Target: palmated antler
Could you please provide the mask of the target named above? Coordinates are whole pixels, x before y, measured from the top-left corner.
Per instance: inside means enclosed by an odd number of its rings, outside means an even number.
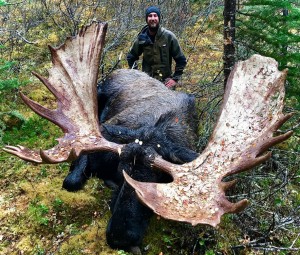
[[[247,170],[267,160],[270,156],[270,152],[265,153],[268,148],[289,138],[292,132],[277,136],[273,136],[277,130],[291,115],[283,115],[284,85],[287,71],[280,72],[277,68],[277,62],[270,58],[255,55],[246,61],[239,62],[231,73],[226,88],[223,104],[219,118],[209,142],[206,148],[198,158],[190,163],[179,165],[172,164],[156,157],[153,165],[171,174],[174,179],[172,183],[165,184],[149,183],[135,181],[124,172],[126,180],[136,191],[139,198],[157,214],[169,219],[180,221],[189,222],[194,225],[202,223],[216,226],[220,221],[221,216],[226,213],[235,213],[244,209],[248,203],[247,199],[236,203],[230,203],[225,196],[225,191],[234,185],[236,181],[226,182],[221,182],[224,177]]]
[[[57,48],[49,47],[51,54],[53,66],[49,71],[49,79],[45,78],[35,73],[34,74],[53,94],[56,98],[57,102],[57,110],[50,110],[31,100],[21,93],[21,96],[24,101],[33,111],[57,125],[64,131],[64,137],[58,139],[59,144],[52,149],[36,151],[20,146],[6,146],[4,150],[17,156],[25,160],[37,163],[55,163],[74,160],[82,151],[105,150],[110,150],[116,152],[120,150],[122,146],[106,141],[102,136],[99,129],[97,110],[97,79],[99,67],[99,63],[107,28],[107,23],[95,22],[89,26],[83,27],[76,37],[68,38],[64,44]]]

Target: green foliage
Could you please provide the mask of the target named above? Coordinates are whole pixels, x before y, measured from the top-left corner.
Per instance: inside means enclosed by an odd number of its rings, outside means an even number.
[[[35,247],[33,251],[33,255],[45,255],[46,253],[45,249],[39,246]]]
[[[162,236],[162,239],[165,244],[171,246],[174,244],[174,240],[179,239],[176,237],[174,237],[170,235],[165,234],[165,235]]]
[[[215,255],[215,252],[213,250],[209,250],[205,252],[205,255]]]
[[[0,58],[0,99],[2,102],[6,101],[6,97],[15,93],[14,90],[18,88],[23,85],[27,85],[27,81],[22,81],[18,78],[14,72],[15,69],[17,69],[17,61],[7,61],[4,59]],[[14,127],[19,128],[25,121],[24,117],[19,111],[15,110],[7,110],[12,107],[1,107],[0,110],[0,144],[2,140],[5,130],[10,129]],[[6,108],[6,112],[4,109]],[[5,47],[0,47],[3,48]]]
[[[49,219],[47,215],[48,215],[49,209],[47,206],[41,203],[37,200],[33,200],[30,204],[28,210],[30,216],[33,217],[34,221],[36,221],[38,224],[47,226],[49,222]]]
[[[128,253],[123,250],[120,250],[116,253],[119,255],[129,255],[129,253]]]
[[[16,110],[11,110],[13,111],[5,112],[0,112],[0,143],[1,145],[4,134],[5,130],[11,129],[13,127],[18,128],[26,121],[24,117],[20,112]]]
[[[40,175],[40,176],[45,178],[46,177],[48,176],[47,169],[45,166],[41,166]]]
[[[38,116],[33,116],[35,117],[30,118],[23,124],[19,130],[14,128],[10,131],[6,131],[3,137],[3,144],[27,144],[26,146],[33,148],[38,147],[41,140],[37,140],[42,138],[43,143],[43,147],[51,146],[55,144],[55,139],[52,135],[51,131],[51,127],[54,127],[50,122]]]
[[[8,3],[4,0],[0,0],[0,7],[3,6],[4,6]]]
[[[16,78],[14,73],[12,69],[17,68],[17,62],[15,61],[7,61],[3,59],[0,58],[0,92],[5,90],[9,90],[14,89],[27,84],[27,81],[21,81],[17,78]]]
[[[300,36],[299,32],[300,22],[299,18],[300,14],[299,2],[298,4],[291,0],[247,0],[244,4],[241,10],[239,10],[237,18],[237,40],[238,58],[245,58],[254,53],[258,53],[265,56],[271,57],[277,60],[279,64],[279,69],[289,68],[288,77],[287,96],[294,96],[297,100],[294,106],[298,109],[300,109],[300,78],[299,70],[300,58]]]
[[[57,212],[59,212],[63,210],[63,204],[64,202],[59,198],[55,198],[53,202],[52,203],[53,209]]]

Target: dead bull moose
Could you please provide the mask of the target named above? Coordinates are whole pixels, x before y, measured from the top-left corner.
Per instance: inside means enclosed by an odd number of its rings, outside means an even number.
[[[110,152],[96,152],[82,155],[71,164],[70,173],[64,181],[63,187],[70,191],[75,191],[81,188],[89,176],[96,176],[104,180],[107,185],[115,189],[111,205],[112,216],[109,222],[106,233],[108,243],[112,248],[135,249],[140,244],[152,212],[149,208],[139,202],[132,187],[124,182],[122,171],[124,171],[136,180],[150,182],[169,182],[173,179],[167,174],[151,170],[151,156],[157,153],[167,160],[174,163],[185,163],[193,160],[199,155],[190,149],[195,138],[196,127],[193,115],[195,113],[193,97],[183,93],[174,92],[165,87],[158,81],[136,70],[117,70],[108,77],[99,88],[98,95],[98,108],[101,134],[108,140],[121,144],[126,143],[127,145],[123,147],[121,155]]]
[[[256,55],[247,60],[236,64],[228,80],[219,117],[208,144],[200,156],[191,150],[193,135],[193,98],[187,95],[166,89],[161,83],[140,72],[133,70],[118,70],[111,74],[106,80],[99,95],[99,100],[105,100],[104,108],[100,103],[98,113],[97,98],[97,86],[98,66],[107,26],[105,23],[95,23],[82,29],[76,37],[67,39],[65,44],[55,49],[50,47],[53,65],[49,72],[49,79],[35,74],[54,95],[57,100],[57,110],[49,110],[21,94],[24,101],[31,109],[59,126],[64,132],[64,137],[58,139],[58,145],[51,149],[36,151],[19,146],[6,146],[4,150],[25,160],[37,163],[57,163],[67,161],[74,161],[69,175],[64,182],[64,186],[71,190],[79,189],[85,180],[82,176],[84,166],[95,164],[96,170],[91,166],[88,170],[110,183],[115,183],[119,186],[112,208],[112,217],[109,223],[107,236],[109,244],[114,247],[134,246],[140,243],[151,211],[165,218],[195,224],[208,224],[216,227],[224,213],[237,213],[247,206],[247,199],[233,204],[225,198],[225,191],[234,185],[236,181],[222,182],[224,177],[248,170],[270,158],[268,148],[285,140],[291,136],[292,132],[274,136],[278,128],[292,116],[283,114],[284,84],[287,71],[278,71],[276,60]],[[147,207],[137,202],[130,187],[134,189],[137,196]],[[136,225],[131,225],[135,216],[138,220]],[[127,213],[129,218],[120,220]],[[141,229],[136,229],[137,224],[141,224]]]

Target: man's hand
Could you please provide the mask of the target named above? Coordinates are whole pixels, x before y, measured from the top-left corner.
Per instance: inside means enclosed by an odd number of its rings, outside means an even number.
[[[174,80],[170,78],[168,78],[167,80],[166,78],[165,85],[166,87],[170,88],[176,85],[177,82]]]

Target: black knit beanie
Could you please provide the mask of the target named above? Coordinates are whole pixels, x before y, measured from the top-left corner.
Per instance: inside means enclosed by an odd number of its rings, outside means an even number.
[[[154,6],[151,6],[147,8],[145,12],[145,17],[147,22],[147,18],[149,14],[153,12],[157,14],[160,21],[161,17],[160,9],[159,8]]]

